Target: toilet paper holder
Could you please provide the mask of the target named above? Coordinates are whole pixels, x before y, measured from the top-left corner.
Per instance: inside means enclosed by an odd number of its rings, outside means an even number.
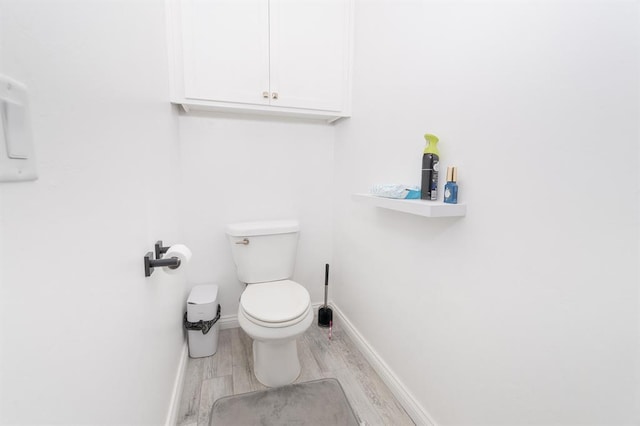
[[[163,244],[162,240],[158,240],[155,244],[155,255],[156,259],[161,259],[163,256],[170,248],[169,246],[163,246]]]
[[[154,259],[154,252],[147,252],[144,258],[144,263],[145,277],[150,277],[156,267],[167,267],[171,269],[175,269],[179,268],[181,264],[181,261],[178,257],[164,258],[161,257],[168,251],[170,247],[164,247],[162,241],[160,240],[155,243],[155,253],[156,259]]]

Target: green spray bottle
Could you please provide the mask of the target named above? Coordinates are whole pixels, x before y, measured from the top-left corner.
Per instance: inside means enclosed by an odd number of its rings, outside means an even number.
[[[423,152],[421,190],[421,199],[434,201],[437,200],[438,174],[439,168],[439,152],[437,146],[439,139],[437,136],[430,134],[425,134],[424,137],[427,143],[427,144]]]

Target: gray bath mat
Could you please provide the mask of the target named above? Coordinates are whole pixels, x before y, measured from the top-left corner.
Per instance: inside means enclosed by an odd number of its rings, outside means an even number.
[[[339,382],[335,379],[323,379],[319,380],[226,397],[217,400],[213,405],[210,419],[210,426],[219,426],[238,425],[249,426],[258,425],[262,426],[277,425],[315,426],[320,425],[358,426],[359,424]]]

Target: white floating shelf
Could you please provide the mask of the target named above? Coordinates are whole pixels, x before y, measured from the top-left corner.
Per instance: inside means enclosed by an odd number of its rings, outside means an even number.
[[[466,215],[466,204],[447,204],[440,201],[436,201],[397,199],[379,197],[363,193],[353,194],[353,199],[358,202],[378,207],[426,217],[457,217]]]

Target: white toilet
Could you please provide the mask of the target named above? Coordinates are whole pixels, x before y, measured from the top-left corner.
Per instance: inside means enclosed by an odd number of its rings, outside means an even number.
[[[241,327],[253,340],[254,371],[258,380],[266,386],[275,387],[292,383],[298,376],[301,369],[297,353],[296,338],[304,333],[313,321],[313,312],[308,291],[301,285],[289,279],[292,275],[295,263],[299,226],[297,221],[269,221],[232,224],[227,226],[226,232],[229,238],[239,280],[247,284],[246,288],[241,296],[238,314],[238,320]]]

